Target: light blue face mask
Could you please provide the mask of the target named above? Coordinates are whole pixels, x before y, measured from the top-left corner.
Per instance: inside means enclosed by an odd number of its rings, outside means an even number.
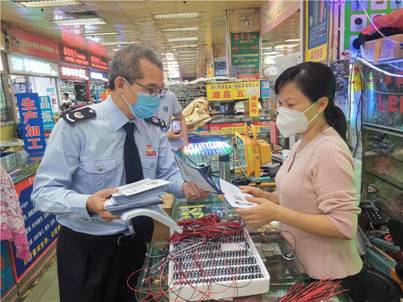
[[[136,93],[128,82],[126,79],[126,81],[133,93],[137,94],[137,100],[135,104],[130,104],[127,100],[125,96],[123,94],[121,95],[127,104],[134,115],[136,117],[142,119],[146,119],[152,117],[157,110],[159,109],[160,105],[160,95],[154,96],[152,96],[146,93]]]

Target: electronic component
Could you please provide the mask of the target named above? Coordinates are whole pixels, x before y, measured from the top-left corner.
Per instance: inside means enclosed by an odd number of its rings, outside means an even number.
[[[262,294],[268,292],[270,283],[270,276],[256,248],[247,231],[245,229],[244,232],[236,235],[225,236],[215,239],[207,241],[202,241],[202,239],[191,239],[181,242],[170,244],[171,253],[174,251],[187,249],[187,251],[180,254],[175,257],[175,261],[170,261],[169,266],[168,282],[169,286],[169,297],[170,301],[198,301],[214,299],[224,299],[258,294]],[[192,245],[194,248],[190,251],[188,250],[189,244],[189,240],[193,240]]]
[[[360,207],[364,210],[363,211],[367,216],[372,226],[375,227],[385,225],[387,224],[389,219],[385,213],[381,210],[376,207],[373,201],[369,200],[360,203]]]

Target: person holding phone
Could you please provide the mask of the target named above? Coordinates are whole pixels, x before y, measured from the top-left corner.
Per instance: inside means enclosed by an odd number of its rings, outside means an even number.
[[[188,131],[185,120],[182,114],[182,109],[175,94],[171,91],[167,90],[161,98],[161,103],[158,111],[156,117],[164,121],[167,128],[166,135],[170,142],[173,149],[176,150],[188,144]]]

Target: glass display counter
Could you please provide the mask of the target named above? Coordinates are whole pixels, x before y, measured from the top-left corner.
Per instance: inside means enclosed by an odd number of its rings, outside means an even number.
[[[287,258],[282,256],[289,252],[289,247],[286,241],[279,233],[273,229],[266,229],[258,232],[250,230],[249,232],[254,243],[262,259],[270,274],[270,291],[263,295],[234,298],[233,301],[244,302],[250,301],[257,302],[274,302],[285,295],[288,289],[296,283],[301,282],[307,279],[300,261],[295,257]],[[167,292],[168,288],[167,271],[160,271],[160,262],[167,257],[169,249],[169,245],[168,241],[152,242],[148,247],[147,256],[145,261],[144,268],[137,281],[138,297],[138,301],[170,301]],[[221,217],[228,219],[237,217],[237,215],[228,204],[220,197],[211,195],[208,199],[202,202],[189,202],[185,200],[178,200],[173,203],[172,214],[172,218],[176,220],[194,218],[200,218],[211,213],[214,213]],[[344,296],[340,296],[331,300],[333,302],[346,302],[350,301],[348,297]]]

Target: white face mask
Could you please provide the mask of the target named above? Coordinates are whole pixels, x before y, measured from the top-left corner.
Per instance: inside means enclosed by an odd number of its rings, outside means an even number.
[[[318,112],[309,122],[304,113],[308,111],[312,106],[317,103],[313,103],[303,112],[298,111],[280,107],[277,109],[278,113],[276,121],[276,125],[283,137],[287,138],[298,133],[302,133],[308,130],[309,125],[319,114]]]

